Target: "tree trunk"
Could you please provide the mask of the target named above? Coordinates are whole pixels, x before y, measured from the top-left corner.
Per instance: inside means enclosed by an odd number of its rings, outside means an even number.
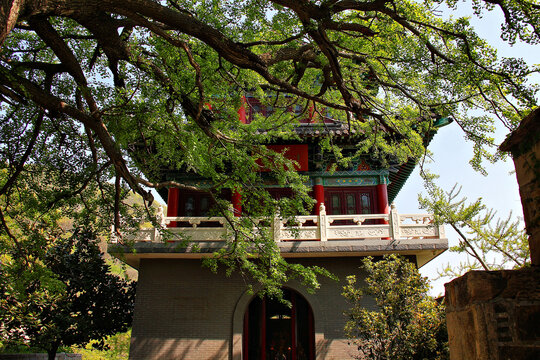
[[[48,360],[55,360],[57,351],[58,349],[58,342],[57,344],[56,342],[51,345],[52,346],[51,348],[47,350],[48,358]]]

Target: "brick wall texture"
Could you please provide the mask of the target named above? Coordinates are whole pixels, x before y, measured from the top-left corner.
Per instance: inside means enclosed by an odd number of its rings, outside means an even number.
[[[246,293],[247,280],[236,274],[228,277],[221,273],[215,274],[209,270],[201,267],[201,261],[193,259],[142,259],[140,266],[130,353],[130,359],[242,359],[242,318],[253,295]],[[361,263],[359,258],[320,258],[297,260],[306,265],[318,265],[323,266],[339,277],[339,281],[321,278],[321,288],[314,294],[309,294],[299,283],[291,282],[287,286],[303,295],[312,307],[314,316],[316,359],[349,359],[354,353],[354,347],[349,345],[342,333],[346,318],[343,314],[348,306],[341,294],[346,275],[355,273],[359,278],[363,276],[360,269]],[[366,306],[372,307],[372,304],[366,301]]]

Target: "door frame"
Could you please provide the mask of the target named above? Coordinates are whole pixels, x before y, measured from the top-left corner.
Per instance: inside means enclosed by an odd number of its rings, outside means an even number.
[[[298,338],[297,333],[298,329],[297,306],[298,297],[306,304],[308,309],[307,320],[308,342],[308,351],[307,358],[310,360],[315,360],[315,325],[313,308],[310,302],[300,293],[293,289],[287,287],[282,290],[290,292],[292,305],[291,312],[291,360],[297,360],[298,342]],[[256,300],[258,295],[254,295],[247,304],[243,319],[242,348],[242,359],[247,360],[266,360],[266,351],[267,343],[266,339],[267,325],[267,313],[268,301],[278,301],[276,300],[269,300],[266,296],[260,299],[261,308],[258,313],[260,317],[259,321],[261,328],[260,335],[260,346],[263,350],[260,359],[251,359],[249,356],[249,337],[250,333],[249,329],[250,319],[250,305]]]

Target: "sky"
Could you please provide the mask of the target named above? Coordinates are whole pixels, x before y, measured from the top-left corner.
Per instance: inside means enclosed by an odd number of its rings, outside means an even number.
[[[511,210],[515,216],[523,217],[517,182],[511,158],[486,167],[488,175],[484,176],[472,169],[468,162],[472,157],[472,144],[465,141],[464,135],[455,122],[440,129],[429,146],[433,154],[432,162],[424,167],[441,176],[436,183],[444,189],[450,190],[456,183],[462,186],[461,195],[472,201],[481,198],[486,206],[497,211],[497,217],[506,218]],[[479,35],[488,41],[492,46],[496,48],[499,56],[523,58],[529,65],[538,65],[540,57],[540,47],[519,43],[513,46],[508,45],[499,38],[501,18],[500,13],[494,11],[484,15],[481,20],[471,15],[471,22]],[[418,166],[395,200],[396,207],[399,213],[423,213],[427,211],[418,208],[418,193],[425,193]],[[437,277],[437,271],[447,264],[454,264],[461,259],[454,253],[447,251],[420,269],[422,274],[430,279],[433,287],[431,293],[435,296],[444,294],[444,285],[449,279],[441,279],[434,281]],[[458,235],[447,224],[445,228],[450,247],[458,244]],[[499,128],[495,136],[497,145],[501,143],[509,132],[499,123]],[[442,16],[472,14],[472,10],[462,8],[458,14],[445,9]],[[540,76],[536,75],[530,81],[540,84]]]
[[[436,183],[445,190],[450,190],[455,184],[459,184],[462,188],[460,195],[471,201],[481,198],[486,206],[497,211],[497,217],[506,218],[511,210],[514,215],[523,216],[516,177],[513,172],[514,168],[511,159],[486,166],[488,175],[484,176],[472,169],[468,162],[472,155],[472,146],[463,139],[463,133],[455,122],[438,131],[429,147],[433,154],[432,162],[424,165],[426,169],[441,176]],[[398,212],[402,214],[427,213],[418,207],[418,193],[425,193],[419,171],[419,167],[417,167],[397,197],[395,202]],[[454,254],[447,251],[421,268],[421,273],[432,280],[437,277],[437,271],[448,263],[454,263],[461,260]],[[445,229],[450,246],[457,245],[459,236],[446,224]],[[436,296],[442,294],[444,281],[432,281],[432,295]],[[497,143],[501,143],[504,137],[500,137]]]

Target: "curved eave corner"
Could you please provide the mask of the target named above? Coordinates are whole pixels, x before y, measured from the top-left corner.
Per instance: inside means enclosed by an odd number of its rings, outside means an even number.
[[[399,193],[407,180],[410,176],[414,170],[419,161],[418,157],[413,159],[410,159],[405,163],[400,166],[398,172],[390,173],[389,177],[388,194],[389,203],[392,203]],[[424,139],[424,146],[428,147],[435,135],[440,128],[449,124],[454,120],[450,118],[444,118],[440,117],[442,118],[437,118],[434,122],[434,129],[427,133]]]

